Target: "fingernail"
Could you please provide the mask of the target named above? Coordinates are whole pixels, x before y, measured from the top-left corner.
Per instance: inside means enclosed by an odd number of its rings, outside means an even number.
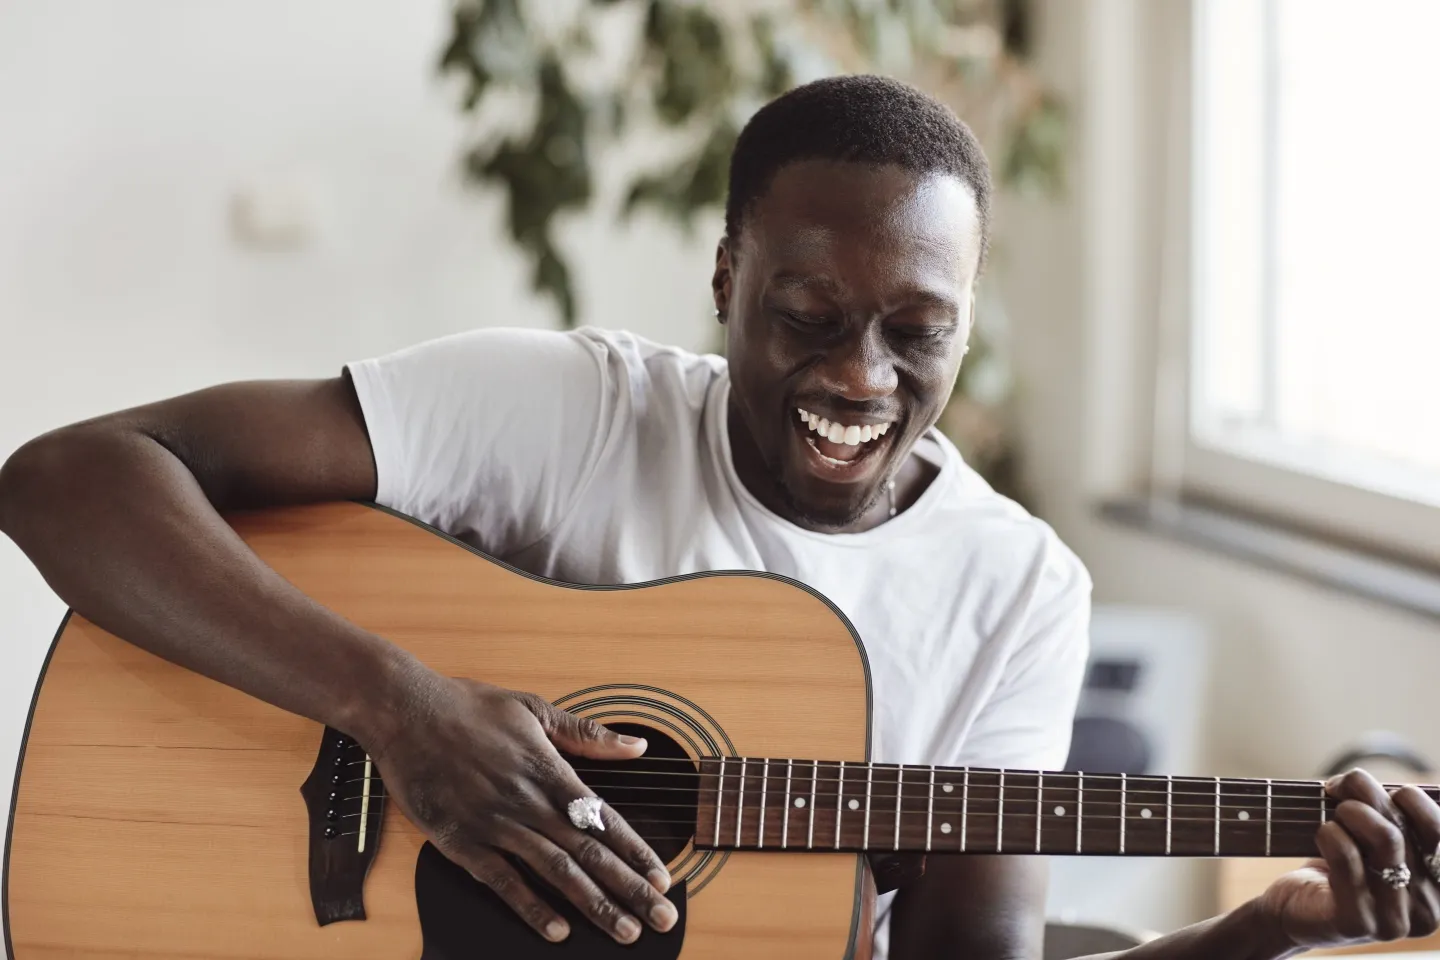
[[[619,939],[624,942],[629,943],[637,939],[641,931],[640,925],[638,921],[630,917],[622,917],[616,926],[616,931]]]
[[[544,927],[544,936],[549,940],[553,942],[558,942],[563,940],[569,935],[569,928],[567,924],[560,920],[552,920]]]
[[[647,878],[653,887],[663,894],[668,891],[671,885],[671,878],[667,871],[662,869],[657,868],[652,870],[647,874]]]
[[[678,914],[674,906],[670,902],[666,901],[654,906],[650,913],[652,924],[660,931],[667,931],[678,921]]]
[[[645,739],[628,735],[618,735],[618,738],[621,743],[626,745],[645,744]]]

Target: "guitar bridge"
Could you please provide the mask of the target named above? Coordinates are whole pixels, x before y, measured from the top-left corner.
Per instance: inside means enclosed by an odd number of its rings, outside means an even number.
[[[385,802],[384,785],[368,753],[356,740],[327,726],[323,734],[316,763],[300,790],[307,807],[309,828],[309,885],[315,916],[321,926],[341,920],[364,920],[363,884],[379,847]]]

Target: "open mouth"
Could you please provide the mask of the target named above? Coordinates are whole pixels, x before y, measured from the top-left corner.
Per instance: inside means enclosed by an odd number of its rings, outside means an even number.
[[[810,455],[808,459],[817,473],[836,479],[855,479],[868,472],[871,464],[878,461],[877,455],[891,442],[887,438],[894,422],[848,423],[833,421],[802,408],[796,408],[797,418],[795,425]]]

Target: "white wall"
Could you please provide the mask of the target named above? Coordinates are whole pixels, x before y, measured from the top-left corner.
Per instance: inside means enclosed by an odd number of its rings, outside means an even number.
[[[1010,203],[999,213],[1007,252],[1002,276],[1016,346],[1026,458],[1042,512],[1090,565],[1099,601],[1176,607],[1203,616],[1214,635],[1206,722],[1210,761],[1197,775],[1312,777],[1349,740],[1368,729],[1398,730],[1440,764],[1440,727],[1435,718],[1435,684],[1440,675],[1440,623],[1108,523],[1095,515],[1096,494],[1133,482],[1143,450],[1155,320],[1163,311],[1157,284],[1164,252],[1156,231],[1162,192],[1149,165],[1125,156],[1126,138],[1152,153],[1162,145],[1166,95],[1154,57],[1167,56],[1163,33],[1184,22],[1182,0],[1047,0],[1041,5],[1042,67],[1070,100],[1078,133],[1070,199],[1060,204]],[[1161,927],[1208,912],[1212,885],[1205,871],[1203,886],[1152,922]]]
[[[237,377],[333,376],[345,361],[476,325],[556,323],[548,304],[528,295],[525,265],[500,239],[501,203],[461,188],[455,171],[465,127],[434,71],[449,3],[394,0],[211,0],[205,3],[11,0],[0,5],[0,461],[33,434],[86,416]],[[603,214],[573,224],[563,233],[583,295],[585,317],[695,348],[708,343],[710,239],[688,244],[651,223],[617,231]],[[36,673],[64,608],[13,545],[0,537],[0,810],[8,810],[13,764]],[[295,190],[313,231],[309,243],[291,250],[257,249],[236,241],[228,220],[231,201],[244,190],[270,201]]]

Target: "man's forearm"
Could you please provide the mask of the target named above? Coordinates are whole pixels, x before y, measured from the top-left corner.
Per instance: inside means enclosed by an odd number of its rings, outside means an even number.
[[[1254,904],[1247,904],[1228,914],[1202,922],[1128,950],[1083,958],[1083,960],[1214,960],[1221,957],[1227,960],[1276,960],[1297,955],[1304,951],[1295,947],[1275,924],[1259,914]]]
[[[378,687],[406,668],[405,655],[394,646],[360,630],[309,599],[257,558],[218,514],[187,467],[161,445],[138,433],[83,428],[24,447],[0,472],[0,527],[26,552],[61,598],[86,618],[157,655],[285,709],[364,737],[365,714],[375,714],[385,695]]]

